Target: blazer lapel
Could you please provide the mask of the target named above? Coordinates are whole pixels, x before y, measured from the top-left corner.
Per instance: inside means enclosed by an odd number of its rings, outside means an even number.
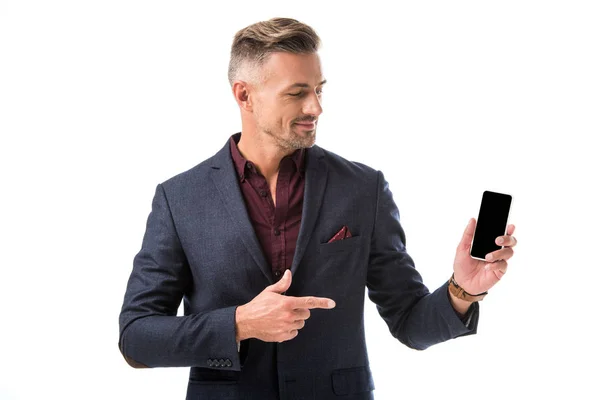
[[[316,145],[307,149],[305,184],[302,214],[300,228],[291,269],[292,274],[295,273],[305,252],[313,231],[314,230],[321,206],[327,180],[327,167],[324,158],[324,153],[322,149]]]
[[[274,283],[271,268],[267,263],[260,244],[248,215],[231,156],[229,146],[229,140],[225,145],[211,160],[211,178],[224,205],[228,210],[231,220],[237,225],[240,238],[269,282]],[[323,197],[327,179],[327,170],[322,149],[314,144],[313,148],[307,148],[305,184],[301,224],[291,268],[292,274],[296,271],[305,251],[316,223]]]
[[[270,283],[274,283],[270,266],[267,263],[263,253],[262,248],[254,230],[247,212],[246,207],[235,170],[229,147],[229,140],[226,144],[213,158],[211,177],[218,191],[224,206],[226,207],[233,222],[237,225],[240,238]]]

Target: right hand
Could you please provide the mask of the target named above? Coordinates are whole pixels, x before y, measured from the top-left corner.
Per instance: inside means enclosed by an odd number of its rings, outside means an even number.
[[[332,299],[311,296],[303,297],[297,297],[281,295],[290,287],[292,279],[290,270],[286,269],[285,273],[279,281],[272,285],[268,286],[250,302],[236,308],[236,342],[249,338],[256,338],[266,342],[281,342],[290,340],[297,336],[299,329],[304,328],[305,320],[310,317],[310,309],[317,308],[330,309],[335,307],[335,303]]]

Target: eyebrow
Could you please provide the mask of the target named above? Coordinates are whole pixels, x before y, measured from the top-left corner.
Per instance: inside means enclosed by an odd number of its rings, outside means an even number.
[[[286,90],[287,90],[291,89],[295,87],[307,88],[311,87],[308,84],[304,83],[296,83],[287,87]],[[325,80],[321,81],[318,86],[325,84],[327,82],[326,78]]]

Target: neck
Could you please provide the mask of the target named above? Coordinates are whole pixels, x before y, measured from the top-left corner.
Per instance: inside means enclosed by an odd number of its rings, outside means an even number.
[[[277,144],[270,136],[266,136],[266,138],[262,138],[258,135],[242,131],[241,137],[237,145],[239,151],[246,160],[251,161],[265,178],[269,182],[277,177],[279,170],[281,159],[287,155],[292,154],[295,150],[284,149]]]

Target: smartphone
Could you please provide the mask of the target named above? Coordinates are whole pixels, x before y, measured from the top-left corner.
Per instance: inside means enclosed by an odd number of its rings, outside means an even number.
[[[475,232],[472,241],[470,254],[472,258],[485,261],[485,256],[489,253],[500,249],[504,247],[496,244],[495,241],[497,237],[505,235],[512,201],[512,195],[489,191],[484,191],[481,202],[478,218],[477,217]]]

